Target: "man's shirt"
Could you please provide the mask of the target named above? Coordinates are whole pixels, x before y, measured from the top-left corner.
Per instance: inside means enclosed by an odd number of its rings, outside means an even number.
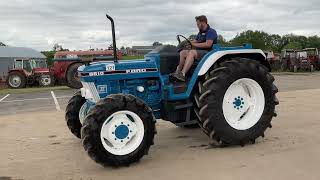
[[[196,40],[199,43],[203,43],[207,41],[208,40],[213,40],[213,44],[217,44],[218,37],[217,33],[215,29],[212,29],[208,24],[208,28],[204,31],[200,31],[196,37],[195,41]],[[204,49],[202,48],[196,48],[199,50],[211,50],[213,45],[209,48]]]

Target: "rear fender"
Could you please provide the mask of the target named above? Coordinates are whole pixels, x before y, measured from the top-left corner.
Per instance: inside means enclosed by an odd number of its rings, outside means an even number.
[[[26,74],[25,70],[21,69],[13,69],[8,71],[8,77],[10,73],[14,72],[18,72],[25,76],[26,76]]]
[[[266,57],[262,50],[258,49],[240,49],[238,50],[231,50],[219,51],[212,54],[206,57],[206,59],[202,65],[198,73],[198,76],[201,76],[207,73],[208,70],[217,63],[221,62],[227,59],[236,58],[247,58],[259,61],[259,62],[265,66],[271,71],[271,68],[269,63],[266,58]]]
[[[218,50],[216,51],[214,50],[205,55],[199,63],[196,68],[189,82],[188,87],[186,92],[180,94],[176,94],[174,93],[174,89],[172,86],[168,88],[168,100],[182,100],[190,98],[195,88],[195,85],[199,78],[201,76],[205,75],[209,70],[212,67],[216,64],[225,60],[233,58],[246,58],[253,59],[258,61],[265,66],[270,70],[271,70],[269,62],[266,60],[266,56],[261,49],[231,49],[229,50]]]

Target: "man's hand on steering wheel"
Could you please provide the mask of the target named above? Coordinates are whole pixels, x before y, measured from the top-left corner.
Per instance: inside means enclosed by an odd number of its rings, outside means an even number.
[[[182,35],[177,35],[177,39],[179,43],[177,47],[178,52],[182,51],[183,50],[187,50],[185,49],[189,50],[194,48],[193,47],[192,43],[189,39]],[[186,40],[182,41],[181,41],[180,37],[181,37]]]

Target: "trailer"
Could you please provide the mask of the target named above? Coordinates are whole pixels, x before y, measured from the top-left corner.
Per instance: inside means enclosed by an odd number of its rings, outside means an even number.
[[[56,53],[54,59],[54,64],[53,69],[55,76],[56,79],[59,84],[65,84],[71,88],[78,89],[82,87],[82,85],[79,78],[78,79],[78,74],[77,69],[82,65],[95,61],[112,60],[113,56],[113,50],[93,50],[91,51],[61,51]],[[117,55],[120,60],[122,57],[121,51],[117,53]]]

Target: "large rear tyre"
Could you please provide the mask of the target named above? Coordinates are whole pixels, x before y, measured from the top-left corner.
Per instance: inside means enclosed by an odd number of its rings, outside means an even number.
[[[25,75],[19,72],[14,71],[14,72],[9,73],[7,80],[7,85],[11,88],[17,89],[26,87],[27,80],[26,79]]]
[[[78,75],[78,71],[77,71],[80,66],[84,64],[78,63],[71,65],[68,70],[67,73],[67,86],[71,88],[78,89],[82,88],[82,85]]]
[[[153,145],[153,141],[155,132],[155,117],[154,117],[151,109],[141,100],[131,95],[119,94],[113,94],[115,95],[110,95],[100,101],[91,109],[84,122],[84,124],[81,130],[81,135],[84,148],[92,159],[103,166],[126,166],[132,163],[139,161],[143,156],[147,154],[151,145]]]
[[[86,99],[81,96],[81,92],[79,91],[77,91],[69,101],[67,105],[66,110],[65,119],[68,127],[72,134],[79,138],[81,138],[81,133],[82,122],[81,117],[84,118],[82,114],[80,111],[84,106],[86,102]]]
[[[199,119],[199,124],[206,134],[220,145],[244,145],[250,142],[254,143],[256,139],[261,136],[264,137],[264,133],[267,128],[271,126],[271,119],[276,115],[275,110],[275,106],[279,103],[275,95],[278,91],[277,87],[273,84],[274,78],[263,65],[256,61],[248,59],[238,59],[224,62],[207,74],[199,84],[199,89],[195,96],[195,100],[198,107],[195,109]]]

